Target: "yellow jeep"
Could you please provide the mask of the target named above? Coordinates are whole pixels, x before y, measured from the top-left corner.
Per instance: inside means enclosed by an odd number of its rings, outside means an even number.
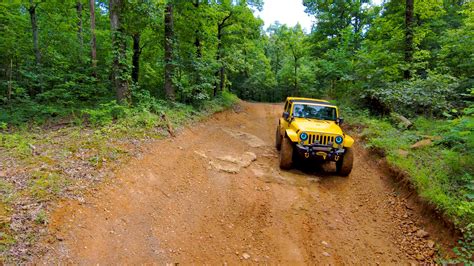
[[[293,160],[298,158],[307,160],[332,161],[336,161],[336,169],[337,173],[344,176],[348,176],[352,169],[354,156],[352,146],[354,142],[353,138],[343,132],[340,126],[344,120],[339,117],[339,112],[338,107],[324,100],[295,97],[288,97],[286,100],[283,113],[276,131],[276,147],[280,152],[279,160],[281,169],[288,169],[292,167]]]

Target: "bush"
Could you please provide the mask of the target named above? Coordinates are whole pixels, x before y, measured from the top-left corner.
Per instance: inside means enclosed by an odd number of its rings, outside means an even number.
[[[87,118],[91,124],[99,126],[109,125],[114,119],[122,118],[126,116],[129,111],[125,106],[117,104],[115,100],[110,102],[99,105],[99,108],[95,109],[86,109],[81,112],[87,117]]]
[[[385,84],[383,87],[378,87],[365,90],[361,97],[380,103],[386,110],[395,111],[404,115],[413,116],[417,114],[427,115],[431,117],[442,117],[450,114],[455,107],[454,102],[460,98],[455,90],[459,85],[456,79],[451,76],[432,73],[426,79],[418,78],[412,80]]]

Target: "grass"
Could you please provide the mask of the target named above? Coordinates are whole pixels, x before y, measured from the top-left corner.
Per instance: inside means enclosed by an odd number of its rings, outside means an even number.
[[[92,109],[85,109],[73,112],[71,117],[55,118],[53,122],[47,120],[25,122],[24,118],[14,118],[2,121],[0,127],[0,175],[9,171],[8,177],[0,179],[0,265],[2,261],[1,257],[7,256],[15,245],[24,242],[30,242],[38,236],[30,228],[39,228],[48,222],[48,204],[60,198],[80,196],[82,192],[104,178],[106,170],[117,166],[128,159],[141,143],[168,136],[168,124],[177,129],[193,121],[199,120],[230,107],[238,101],[237,96],[224,92],[221,96],[196,106],[160,101],[146,95],[139,99],[133,107],[125,107],[112,102],[102,104]],[[21,227],[15,226],[15,230],[10,229],[11,216],[15,214],[18,204],[26,206],[41,206],[28,209]],[[24,233],[28,229],[28,236],[18,237]],[[62,123],[58,128],[57,123]]]

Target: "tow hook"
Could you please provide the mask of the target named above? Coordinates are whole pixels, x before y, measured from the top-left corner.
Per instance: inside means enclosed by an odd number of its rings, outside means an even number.
[[[335,155],[334,160],[337,162],[339,159],[339,155]]]
[[[327,154],[328,153],[322,152],[319,152],[315,153],[319,156],[322,156],[324,160],[326,160]]]
[[[311,153],[307,152],[304,154],[305,158],[309,158],[310,154]]]

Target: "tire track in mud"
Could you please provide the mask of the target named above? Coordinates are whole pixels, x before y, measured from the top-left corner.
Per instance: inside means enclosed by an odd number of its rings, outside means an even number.
[[[49,228],[51,237],[43,243],[48,252],[36,261],[44,263],[103,264],[181,263],[216,264],[229,263],[233,264],[245,261],[275,264],[363,264],[372,263],[395,264],[416,262],[416,254],[409,254],[394,242],[394,237],[402,234],[399,221],[393,219],[391,188],[384,180],[384,174],[359,145],[355,146],[355,168],[348,178],[334,176],[334,165],[325,165],[313,169],[306,167],[285,171],[278,169],[278,155],[273,146],[276,123],[281,110],[281,105],[242,103],[238,112],[230,110],[215,115],[205,122],[188,127],[175,138],[161,141],[151,144],[149,153],[132,161],[115,173],[115,177],[101,186],[82,203],[71,201],[61,203],[51,217]],[[422,257],[418,261],[431,262],[433,257]],[[425,239],[414,239],[424,245]],[[238,166],[227,171],[223,168]],[[227,166],[217,167],[217,162]]]

